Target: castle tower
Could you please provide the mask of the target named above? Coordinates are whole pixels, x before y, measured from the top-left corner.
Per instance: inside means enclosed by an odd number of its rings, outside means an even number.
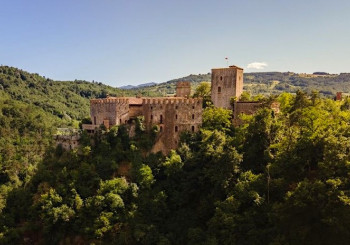
[[[176,97],[185,97],[189,98],[191,93],[191,87],[190,82],[186,81],[182,81],[184,82],[178,82],[176,86]]]
[[[215,107],[219,107],[228,109],[232,109],[232,106],[230,104],[230,100],[232,97],[236,97],[238,101],[243,91],[243,69],[236,66],[230,66],[227,68],[218,68],[212,69],[211,86],[211,98],[213,103]]]

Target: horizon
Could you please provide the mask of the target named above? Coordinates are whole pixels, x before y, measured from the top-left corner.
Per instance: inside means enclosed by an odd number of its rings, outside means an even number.
[[[192,73],[184,76],[170,79],[170,80],[158,82],[154,81],[155,82],[149,81],[151,82],[144,82],[136,84],[129,84],[118,86],[114,86],[110,84],[106,83],[102,81],[92,80],[91,81],[77,78],[75,79],[70,79],[64,80],[56,79],[52,77],[48,77],[42,74],[38,73],[34,71],[28,71],[23,69],[19,67],[10,66],[2,64],[0,64],[0,68],[2,66],[7,67],[5,66],[10,67],[24,71],[33,74],[37,74],[45,78],[50,79],[54,81],[65,82],[74,82],[75,80],[80,81],[100,83],[113,87],[118,88],[126,87],[130,86],[134,86],[136,87],[141,85],[150,84],[148,83],[160,84],[169,82],[173,80],[179,79],[193,75],[195,76],[202,75],[207,75],[211,74],[211,72],[205,73],[200,73],[196,74]],[[326,71],[315,71],[311,73],[302,73],[291,71],[254,71],[250,72],[244,72],[244,74],[265,73],[289,73],[311,75],[317,75],[319,74],[313,74],[318,72],[327,73],[324,75],[335,75],[346,74],[350,73],[350,72],[330,73]],[[215,68],[212,69],[218,69],[219,67]],[[220,67],[223,68],[227,68],[225,67]]]
[[[35,0],[30,2],[23,0],[15,0],[3,3],[0,13],[0,20],[7,24],[2,27],[3,38],[0,47],[0,63],[57,80],[76,80],[97,81],[115,87],[148,83],[152,82],[160,83],[194,74],[207,74],[212,67],[225,67],[228,63],[237,65],[244,68],[245,73],[256,72],[291,72],[311,74],[315,72],[326,72],[332,74],[348,73],[350,46],[349,48],[350,34],[346,32],[350,22],[350,1],[338,0],[331,3],[324,0],[306,2],[299,0],[291,2],[272,0],[263,3],[256,0],[246,1],[184,1],[170,2],[154,1],[146,3],[141,1],[130,2],[120,1],[115,2],[103,1],[53,1]]]

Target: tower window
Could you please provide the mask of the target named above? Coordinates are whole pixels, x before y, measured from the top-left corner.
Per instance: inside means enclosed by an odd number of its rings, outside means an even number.
[[[160,115],[160,123],[163,123],[163,117],[164,116]]]
[[[220,80],[224,79],[222,78],[224,77],[220,76]]]
[[[175,118],[176,119],[178,119],[178,115],[176,113]]]
[[[178,132],[178,126],[175,126],[175,132]]]
[[[96,116],[94,116],[94,125],[96,125]]]
[[[196,106],[192,106],[192,109],[196,108],[194,107]]]
[[[160,132],[162,132],[163,131],[163,127],[161,125],[160,127]]]
[[[175,109],[178,109],[178,106],[175,106]]]
[[[122,122],[122,119],[119,120],[121,125]]]
[[[221,93],[221,87],[218,87],[218,93]]]
[[[151,115],[151,120],[153,120],[153,115]]]
[[[195,130],[195,126],[192,126],[191,128],[193,133]]]
[[[192,113],[192,119],[196,118],[195,117],[194,113],[193,115]]]

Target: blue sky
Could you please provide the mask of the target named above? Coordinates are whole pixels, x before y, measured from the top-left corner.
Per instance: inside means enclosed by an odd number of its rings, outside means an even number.
[[[302,0],[243,0],[239,1],[179,0],[174,1],[166,0],[30,0],[2,0],[0,8],[0,64],[13,66],[57,80],[72,80],[76,79],[93,80],[116,86],[149,82],[162,82],[191,74],[208,73],[211,68],[226,66],[225,56],[229,58],[229,63],[245,68],[245,72],[266,71],[290,71],[311,73],[315,71],[324,71],[333,73],[350,72],[350,1],[346,0]],[[265,63],[264,69],[247,68],[250,63]],[[248,67],[258,67],[253,64]]]

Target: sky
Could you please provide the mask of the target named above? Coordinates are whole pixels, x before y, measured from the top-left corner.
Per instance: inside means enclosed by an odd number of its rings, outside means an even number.
[[[163,82],[192,74],[204,74],[210,72],[212,68],[225,67],[229,64],[243,67],[245,72],[290,71],[301,73],[309,73],[320,71],[333,73],[350,72],[350,0],[240,0],[175,0],[58,0],[1,0],[0,11],[0,64],[12,66],[56,80],[78,80],[97,81],[117,87],[130,84],[134,85],[150,82]]]

